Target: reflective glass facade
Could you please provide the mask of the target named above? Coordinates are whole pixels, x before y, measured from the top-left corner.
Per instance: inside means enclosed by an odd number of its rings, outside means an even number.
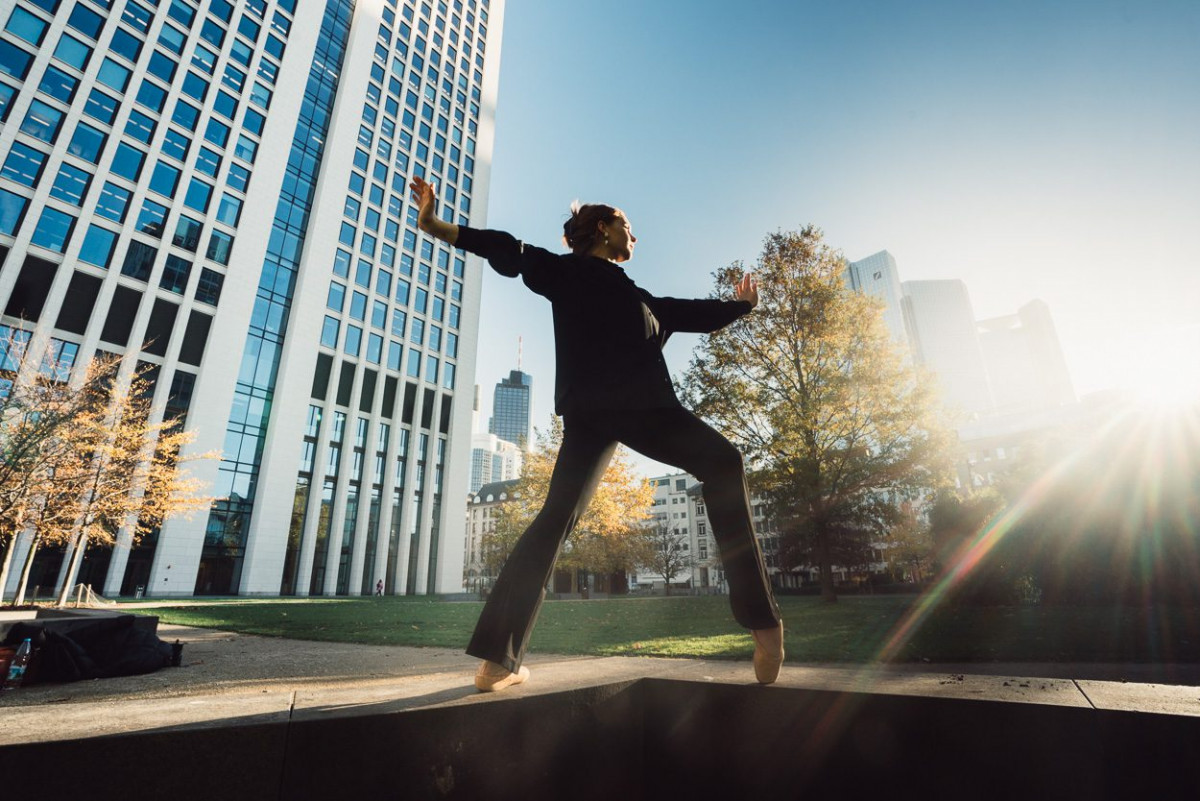
[[[447,527],[442,499],[454,466],[457,386],[470,386],[478,302],[479,265],[419,233],[405,185],[416,174],[437,182],[446,219],[482,226],[486,184],[499,42],[488,52],[489,14],[502,15],[502,0],[16,0],[0,8],[0,324],[20,335],[25,361],[6,357],[0,389],[26,369],[77,370],[99,351],[122,355],[125,370],[145,365],[155,378],[155,414],[183,418],[198,434],[196,450],[222,453],[201,475],[221,500],[195,521],[172,521],[133,548],[127,531],[117,549],[89,551],[80,579],[104,594],[345,594],[443,591]],[[31,581],[52,586],[61,556],[47,550]]]

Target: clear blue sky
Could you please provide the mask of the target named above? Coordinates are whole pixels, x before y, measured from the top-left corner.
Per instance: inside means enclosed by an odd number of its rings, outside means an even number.
[[[612,203],[627,211],[640,242],[629,274],[653,293],[692,298],[708,294],[713,269],[739,259],[752,264],[766,232],[814,223],[852,261],[886,248],[896,257],[902,279],[959,278],[967,283],[978,318],[1008,314],[1035,297],[1050,304],[1078,393],[1151,380],[1200,386],[1200,2],[899,2],[706,1],[628,0],[510,0],[505,15],[488,224],[545,247],[560,247],[561,224],[571,199]],[[488,272],[484,281],[478,373],[487,421],[493,384],[515,366],[518,335],[524,337],[524,368],[534,376],[533,424],[544,428],[552,411],[553,349],[549,304],[519,283]],[[675,337],[666,352],[673,371],[683,371],[696,337]]]

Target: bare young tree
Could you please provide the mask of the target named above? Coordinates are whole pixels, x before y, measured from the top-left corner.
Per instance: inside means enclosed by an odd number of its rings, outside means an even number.
[[[663,577],[665,594],[669,595],[671,582],[679,575],[691,569],[697,562],[688,547],[688,534],[671,529],[667,521],[650,525],[648,532],[648,539],[652,547],[650,558],[642,565]]]

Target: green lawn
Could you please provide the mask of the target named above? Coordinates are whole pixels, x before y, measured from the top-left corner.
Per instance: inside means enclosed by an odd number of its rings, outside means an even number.
[[[1119,663],[1200,662],[1200,610],[1160,608],[1147,610],[1108,607],[1052,608],[1026,607],[996,608],[937,607],[913,620],[914,598],[898,596],[846,597],[831,605],[809,597],[780,597],[785,623],[788,661],[864,663],[886,658],[892,661],[1110,662]],[[416,646],[464,648],[482,605],[417,598],[364,598],[198,601],[192,606],[163,606],[152,611],[166,622],[287,638]],[[530,652],[605,655],[630,654],[685,657],[748,658],[752,652],[751,637],[732,620],[727,599],[722,596],[545,602],[530,645]]]

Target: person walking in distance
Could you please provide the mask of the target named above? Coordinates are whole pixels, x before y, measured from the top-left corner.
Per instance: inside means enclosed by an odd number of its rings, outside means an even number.
[[[474,681],[480,691],[493,691],[526,681],[530,671],[521,663],[555,562],[564,541],[586,508],[619,442],[656,461],[676,466],[701,480],[709,518],[720,550],[735,620],[751,631],[755,642],[754,667],[758,682],[775,682],[784,657],[782,622],[754,535],[749,497],[741,455],[729,441],[680,404],[661,350],[671,332],[711,333],[750,313],[759,300],[755,278],[746,273],[734,288],[734,300],[685,300],[654,296],[637,286],[620,265],[631,259],[637,240],[623,211],[603,204],[574,205],[563,231],[570,253],[558,254],[521,242],[508,233],[454,225],[437,217],[434,186],[418,177],[410,185],[422,232],[483,258],[502,276],[520,277],[528,288],[551,301],[556,349],[555,412],[563,417],[563,438],[543,507],[513,549],[496,580],[466,651],[483,660]]]

